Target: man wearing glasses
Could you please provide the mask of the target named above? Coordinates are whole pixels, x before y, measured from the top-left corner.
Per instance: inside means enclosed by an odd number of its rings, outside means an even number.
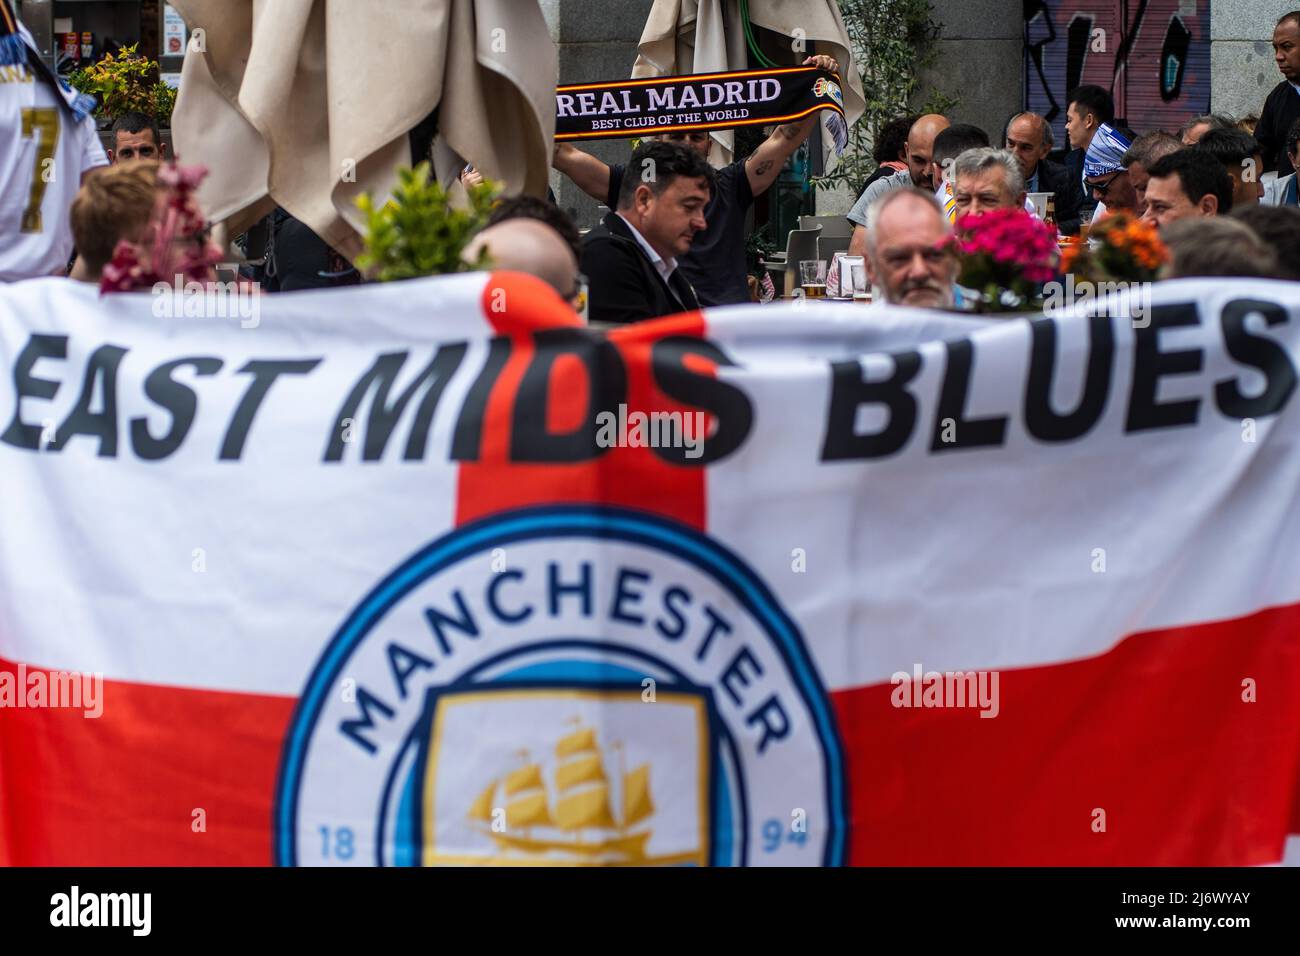
[[[1135,137],[1133,131],[1104,122],[1098,129],[1087,149],[1084,161],[1084,181],[1091,197],[1097,200],[1098,204],[1092,222],[1096,222],[1107,215],[1119,212],[1136,215],[1137,195],[1123,160]]]

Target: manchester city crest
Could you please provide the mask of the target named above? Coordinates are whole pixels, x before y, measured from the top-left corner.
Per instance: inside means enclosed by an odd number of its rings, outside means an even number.
[[[639,512],[597,507],[552,507],[508,513],[459,528],[413,555],[365,596],[328,644],[304,689],[286,738],[275,807],[276,859],[282,865],[835,865],[844,861],[844,758],[827,697],[795,625],[763,583],[734,555],[695,530]]]

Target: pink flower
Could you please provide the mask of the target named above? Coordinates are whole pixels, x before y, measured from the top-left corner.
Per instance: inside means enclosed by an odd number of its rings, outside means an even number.
[[[197,189],[208,173],[207,167],[202,165],[182,166],[175,163],[170,163],[160,167],[157,176],[159,182],[168,187],[187,194]]]
[[[977,216],[965,215],[957,223],[961,253],[968,255],[990,255],[997,262],[1013,263],[1028,267],[1042,264],[1055,254],[1055,241],[1047,227],[1022,209],[998,209]]]
[[[157,175],[157,197],[146,237],[139,245],[122,240],[116,247],[113,258],[101,274],[101,293],[122,292],[150,289],[159,281],[170,285],[174,280],[205,282],[213,277],[212,267],[222,260],[222,251],[207,239],[207,224],[192,193],[208,172],[203,166],[183,167],[172,163],[160,166]]]

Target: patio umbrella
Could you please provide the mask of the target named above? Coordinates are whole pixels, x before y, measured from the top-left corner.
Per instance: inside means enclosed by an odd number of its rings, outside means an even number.
[[[655,0],[639,42],[639,53],[631,74],[636,78],[747,69],[750,65],[749,37],[753,27],[762,27],[791,38],[791,51],[776,66],[797,65],[815,50],[833,56],[840,65],[846,115],[850,127],[862,114],[866,106],[861,80],[852,56],[849,39],[836,0],[802,0],[799,4],[776,0]],[[729,163],[733,157],[734,139],[732,131],[713,132],[714,143],[711,158],[718,164]],[[830,136],[823,137],[828,164],[833,154]],[[797,39],[806,41],[806,52],[797,52],[792,46]]]
[[[554,125],[558,57],[536,0],[243,0],[173,0],[194,35],[184,66],[172,133],[180,159],[211,168],[199,196],[208,215],[237,234],[277,203],[350,259],[360,250],[360,216],[353,203],[365,191],[382,198],[392,192],[397,166],[413,164],[410,132],[418,126],[437,133],[432,150],[438,177],[453,182],[466,160],[511,191],[545,195]]]

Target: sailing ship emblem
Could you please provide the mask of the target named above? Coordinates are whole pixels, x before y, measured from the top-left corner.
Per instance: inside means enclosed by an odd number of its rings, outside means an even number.
[[[619,772],[612,781],[607,771],[606,753],[599,744],[595,728],[574,717],[568,721],[575,728],[561,736],[554,746],[550,787],[543,762],[530,759],[529,751],[518,751],[523,765],[491,781],[473,802],[467,814],[470,822],[492,839],[503,852],[530,854],[568,853],[593,862],[649,863],[646,846],[654,831],[642,826],[654,813],[649,763],[626,770],[625,748],[618,742],[607,749],[615,752]],[[614,811],[616,796],[619,812]]]

